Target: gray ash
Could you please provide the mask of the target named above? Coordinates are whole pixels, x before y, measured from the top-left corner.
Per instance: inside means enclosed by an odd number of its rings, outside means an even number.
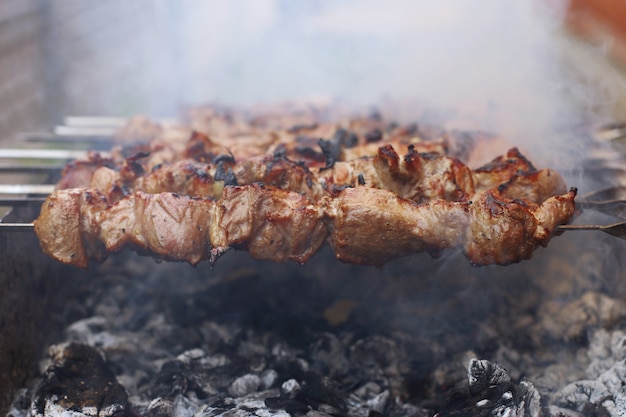
[[[246,254],[232,251],[212,271],[207,264],[196,268],[181,264],[159,263],[131,254],[118,255],[89,272],[59,315],[66,318],[67,329],[49,349],[51,358],[41,362],[41,376],[16,398],[9,416],[55,415],[196,416],[465,416],[544,416],[621,415],[626,409],[625,335],[620,329],[626,322],[626,304],[615,294],[608,275],[599,281],[587,266],[598,255],[591,253],[573,260],[566,253],[581,244],[573,240],[561,240],[563,255],[538,253],[534,261],[508,267],[473,268],[450,257],[437,263],[424,255],[397,261],[382,269],[337,264],[328,251],[305,267],[288,264],[278,265],[255,261]],[[568,271],[566,280],[558,271]]]

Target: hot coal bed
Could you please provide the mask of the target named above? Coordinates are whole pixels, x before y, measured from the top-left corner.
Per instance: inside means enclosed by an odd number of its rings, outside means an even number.
[[[352,266],[336,262],[329,251],[320,254],[305,266],[254,261],[244,252],[229,251],[212,270],[207,263],[194,268],[185,264],[160,263],[133,253],[117,254],[79,277],[58,284],[76,286],[53,314],[66,325],[54,338],[39,366],[40,373],[17,394],[7,416],[256,416],[617,416],[626,413],[626,310],[620,278],[621,261],[615,256],[615,239],[608,236],[573,234],[554,239],[548,249],[539,250],[532,260],[505,267],[472,268],[460,254],[433,261],[426,254],[402,259],[381,268]]]

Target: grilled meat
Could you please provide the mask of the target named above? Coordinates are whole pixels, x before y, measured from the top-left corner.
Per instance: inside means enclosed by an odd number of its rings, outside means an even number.
[[[81,183],[77,184],[62,180],[57,188],[89,188],[98,189],[113,201],[134,191],[150,193],[171,192],[191,196],[220,198],[224,186],[259,183],[304,194],[312,201],[318,201],[323,195],[335,195],[347,187],[363,186],[389,190],[401,197],[418,202],[440,199],[448,201],[459,201],[467,198],[472,193],[498,187],[500,193],[509,198],[522,197],[539,204],[550,196],[565,193],[566,186],[559,174],[551,170],[536,170],[516,148],[511,149],[507,154],[476,170],[472,171],[457,159],[438,154],[417,152],[413,146],[409,146],[406,154],[402,158],[390,144],[379,148],[376,156],[359,158],[354,160],[337,162],[330,168],[309,169],[305,164],[293,161],[281,154],[259,156],[236,162],[229,158],[210,164],[188,159],[180,160],[167,165],[153,167],[152,171],[142,175],[128,174],[132,161],[124,163],[119,172],[107,166],[95,168],[90,179],[82,170],[74,170]]]
[[[169,164],[182,159],[190,159],[206,163],[222,160],[244,161],[255,156],[277,154],[302,163],[310,168],[332,167],[335,162],[352,160],[363,157],[376,155],[380,146],[391,145],[396,149],[405,149],[411,144],[416,152],[445,154],[449,148],[445,138],[426,140],[418,136],[416,129],[397,127],[383,131],[379,128],[383,122],[379,120],[354,119],[341,123],[312,123],[285,126],[267,122],[253,124],[231,115],[226,116],[219,112],[210,112],[206,123],[191,122],[191,126],[201,127],[201,131],[185,126],[163,126],[142,116],[131,118],[126,126],[120,129],[116,137],[120,144],[114,147],[110,157],[104,158],[96,153],[91,153],[87,159],[69,164],[64,171],[58,189],[88,187],[90,175],[101,166],[125,170],[128,176],[139,176],[143,172],[149,172],[156,167]]]
[[[248,250],[254,258],[304,263],[327,242],[341,261],[378,266],[398,257],[425,251],[434,255],[459,247],[473,265],[508,264],[529,258],[538,246],[547,244],[557,225],[567,223],[574,214],[575,189],[568,192],[561,176],[551,169],[537,170],[516,148],[472,171],[460,158],[476,152],[476,144],[483,140],[481,135],[458,132],[436,136],[436,140],[424,140],[417,126],[395,126],[378,116],[330,123],[324,113],[307,110],[290,117],[278,114],[249,115],[210,108],[192,114],[189,127],[165,127],[142,117],[134,118],[118,135],[123,144],[116,147],[107,159],[94,152],[86,159],[68,165],[56,190],[44,204],[34,227],[45,252],[62,262],[86,268],[90,260],[100,261],[109,253],[128,248],[160,258],[196,264],[205,259],[214,261],[229,248]],[[134,139],[150,140],[136,143]]]
[[[35,230],[46,253],[62,262],[86,268],[90,259],[101,260],[106,254],[128,247],[168,260],[185,261],[195,264],[204,259],[216,260],[225,250],[232,247],[249,251],[255,258],[280,262],[288,260],[304,263],[328,240],[339,260],[366,265],[381,265],[396,258],[423,251],[436,254],[443,250],[460,247],[473,265],[508,264],[529,258],[536,247],[546,244],[557,225],[567,222],[573,216],[575,191],[549,198],[541,204],[502,197],[495,189],[473,194],[471,200],[460,202],[437,199],[421,204],[399,197],[390,191],[364,187],[347,188],[334,197],[325,196],[315,205],[299,193],[254,184],[243,186],[226,187],[220,199],[195,198],[171,193],[148,194],[138,191],[111,204],[98,190],[71,189],[55,191],[43,205],[40,217],[35,222]]]

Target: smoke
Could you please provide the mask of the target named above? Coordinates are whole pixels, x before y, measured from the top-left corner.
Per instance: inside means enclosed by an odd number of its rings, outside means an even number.
[[[584,49],[563,32],[565,0],[504,2],[496,0],[472,2],[465,0],[359,0],[294,2],[286,0],[244,0],[222,1],[184,0],[117,0],[79,9],[64,3],[47,3],[47,60],[48,94],[56,120],[67,114],[96,114],[129,115],[140,112],[156,116],[174,116],[180,106],[216,102],[239,105],[297,99],[341,99],[357,107],[388,106],[396,118],[442,125],[447,128],[476,129],[499,133],[540,165],[567,169],[586,152],[579,133],[592,122],[608,120],[618,94],[626,95],[626,84],[618,83],[597,65],[605,61],[604,50]]]
[[[232,2],[185,1],[180,12],[182,72],[181,99],[192,104],[215,100],[229,103],[242,104],[308,97],[337,97],[361,105],[374,105],[390,97],[399,101],[398,114],[410,117],[429,115],[433,120],[456,128],[488,130],[501,134],[542,163],[554,163],[555,157],[546,157],[562,146],[555,137],[580,124],[592,93],[570,74],[565,62],[562,30],[563,2],[520,2],[445,0],[436,2],[403,0],[382,1],[368,0],[293,2],[274,0],[239,0]]]

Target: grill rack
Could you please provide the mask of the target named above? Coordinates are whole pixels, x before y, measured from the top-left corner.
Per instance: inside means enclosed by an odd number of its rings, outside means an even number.
[[[12,184],[0,184],[0,209],[5,208],[9,209],[3,214],[0,210],[0,232],[33,232],[33,221],[16,221],[12,219],[21,217],[15,213],[24,208],[31,208],[38,211],[48,195],[54,191],[56,179],[66,164],[72,160],[86,157],[89,151],[96,150],[105,156],[114,143],[115,132],[126,123],[127,118],[99,116],[69,116],[64,118],[63,124],[55,126],[51,131],[41,131],[25,132],[18,135],[18,141],[23,145],[33,145],[37,147],[0,148],[0,177],[5,174],[23,174],[45,176],[44,183]],[[626,238],[626,186],[616,186],[581,195],[577,200],[577,206],[583,209],[595,210],[617,218],[619,222],[608,224],[573,224],[557,226],[557,232],[590,230],[601,231],[622,239]],[[599,172],[610,172],[615,176],[626,178],[626,168],[622,161],[614,161],[614,155],[608,155],[600,151],[594,158],[592,154],[593,168]],[[606,126],[597,130],[595,137],[599,142],[614,142],[626,138],[626,122]],[[167,118],[163,123],[167,125],[175,122]]]
[[[63,124],[55,126],[51,131],[37,131],[20,133],[16,137],[18,147],[0,149],[0,215],[0,232],[32,232],[33,228],[32,218],[21,212],[29,208],[34,216],[47,196],[54,191],[55,183],[67,162],[85,157],[89,150],[96,150],[103,154],[113,145],[113,135],[126,122],[126,118],[106,117],[79,117],[71,116],[64,119]],[[19,178],[17,182],[11,180]]]

